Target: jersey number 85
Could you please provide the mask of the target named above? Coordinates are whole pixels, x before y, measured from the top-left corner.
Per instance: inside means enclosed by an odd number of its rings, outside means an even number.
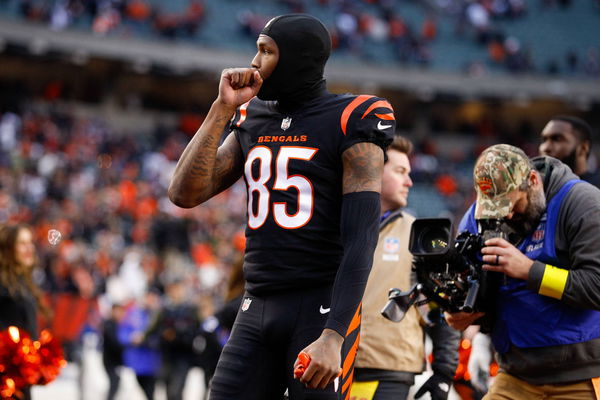
[[[278,225],[286,229],[297,229],[307,224],[312,216],[314,203],[313,188],[312,183],[303,175],[288,175],[288,165],[291,159],[310,161],[317,152],[316,148],[293,146],[282,146],[276,156],[275,165],[275,179],[272,189],[285,191],[292,187],[296,188],[298,192],[297,210],[295,214],[290,215],[287,211],[287,204],[283,202],[273,202],[273,218]],[[248,187],[248,226],[252,229],[258,229],[264,224],[268,216],[270,208],[270,191],[266,184],[271,179],[272,170],[273,150],[264,146],[255,146],[248,154],[244,167],[244,171]],[[255,178],[252,173],[252,166],[255,160],[259,160],[258,176]],[[258,193],[256,199],[257,203],[256,210],[254,204],[254,192]]]

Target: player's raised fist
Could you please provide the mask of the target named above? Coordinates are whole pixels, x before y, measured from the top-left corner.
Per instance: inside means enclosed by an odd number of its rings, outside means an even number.
[[[258,93],[263,81],[257,69],[253,68],[232,68],[223,70],[219,86],[219,97],[220,101],[229,106],[237,107],[248,101]]]

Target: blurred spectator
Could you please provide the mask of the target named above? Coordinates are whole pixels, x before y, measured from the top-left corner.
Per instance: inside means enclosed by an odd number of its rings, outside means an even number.
[[[113,304],[110,317],[104,321],[102,329],[102,354],[103,364],[109,379],[109,389],[107,395],[107,400],[114,400],[119,386],[120,380],[119,367],[123,365],[123,347],[118,338],[118,326],[124,318],[125,314],[125,308],[120,304]]]
[[[509,71],[517,73],[527,72],[527,71],[531,70],[531,63],[529,50],[527,47],[523,47],[518,39],[514,37],[509,37],[505,39],[504,45],[506,52],[506,65]]]
[[[42,292],[34,281],[33,273],[37,260],[36,250],[33,241],[33,231],[25,225],[12,225],[0,225],[0,330],[4,330],[10,326],[16,326],[24,330],[35,340],[38,336],[38,318],[37,313],[38,309],[42,310],[45,316],[49,315],[49,311],[42,299]]]
[[[550,156],[558,159],[570,167],[572,171],[582,179],[600,188],[600,171],[589,171],[588,160],[591,152],[592,142],[592,130],[588,123],[577,117],[568,115],[559,115],[552,118],[546,125],[540,134],[541,140],[539,147],[539,151],[540,155]]]
[[[238,252],[230,270],[227,282],[227,286],[223,301],[225,303],[212,315],[210,315],[203,321],[200,335],[195,338],[195,350],[198,354],[196,360],[196,364],[204,370],[205,383],[208,388],[210,380],[214,374],[221,351],[228,339],[243,298],[245,282],[243,274],[243,256],[245,245],[245,234],[241,231],[234,236],[233,244]],[[200,352],[200,345],[204,349]]]
[[[95,18],[93,22],[92,27],[93,32],[99,35],[105,35],[116,28],[120,24],[121,20],[121,16],[118,11],[109,5],[107,5],[101,9]]]
[[[565,56],[565,60],[567,68],[567,72],[572,75],[577,73],[578,71],[578,65],[579,61],[577,53],[573,49],[569,49],[571,50],[568,50]]]
[[[243,273],[243,247],[241,251],[233,265],[228,280],[228,285],[224,300],[225,304],[215,315],[221,328],[225,330],[221,332],[226,335],[226,339],[231,330],[244,294],[244,285],[245,283]]]
[[[17,144],[17,135],[21,128],[21,118],[17,114],[10,112],[5,112],[0,120],[0,148],[3,152],[10,153],[15,150]]]
[[[52,9],[50,19],[50,25],[51,29],[56,30],[63,30],[69,25],[70,21],[70,17],[68,7],[68,2],[65,0],[56,1]]]
[[[354,51],[358,50],[360,38],[358,30],[359,27],[357,15],[347,10],[344,10],[336,16],[335,27],[338,39],[338,48],[346,50]]]
[[[431,15],[425,18],[422,24],[421,33],[421,37],[427,42],[433,41],[437,35],[437,25],[436,20]]]
[[[245,35],[252,38],[256,38],[259,34],[266,23],[270,19],[266,16],[257,14],[249,10],[241,10],[237,17],[241,30]]]
[[[145,334],[148,337],[156,333],[160,338],[161,369],[160,378],[166,383],[167,400],[182,400],[183,391],[188,373],[193,365],[195,357],[194,350],[194,340],[198,334],[200,327],[200,313],[196,305],[189,301],[189,295],[184,281],[180,278],[168,283],[165,290],[166,298],[163,306],[160,312],[149,327]]]
[[[594,77],[600,76],[600,52],[597,47],[592,47],[587,50],[584,67],[587,75]]]
[[[25,226],[17,225],[1,225],[0,230],[0,330],[4,330],[11,326],[15,326],[27,332],[35,341],[38,337],[37,311],[39,307],[44,307],[41,302],[41,292],[33,280],[33,269],[37,260],[32,230]],[[30,399],[30,388],[23,388],[23,400]]]
[[[156,381],[160,367],[160,354],[158,348],[158,338],[152,335],[144,335],[151,322],[160,311],[161,304],[160,295],[153,290],[149,290],[144,296],[142,301],[138,303],[137,302],[130,306],[118,327],[118,337],[119,341],[123,346],[123,361],[125,366],[130,368],[134,371],[137,380],[145,395],[148,400],[153,400]]]
[[[478,2],[474,1],[469,4],[466,8],[465,13],[466,11],[467,20],[474,29],[477,36],[477,40],[481,43],[486,43],[488,39],[490,31],[490,18],[488,10],[484,6]]]
[[[490,41],[488,45],[488,53],[490,58],[494,63],[499,64],[503,64],[506,58],[506,51],[502,42],[502,41],[496,38]]]
[[[189,36],[193,36],[197,31],[204,17],[204,5],[201,1],[197,0],[190,0],[188,7],[183,17],[182,22],[182,27],[184,32]]]
[[[127,2],[125,8],[125,12],[127,17],[135,21],[145,21],[150,17],[151,13],[151,9],[148,3],[143,0],[131,0]]]

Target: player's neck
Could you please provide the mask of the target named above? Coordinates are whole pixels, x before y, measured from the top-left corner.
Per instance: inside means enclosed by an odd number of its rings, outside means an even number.
[[[325,95],[328,93],[325,80],[321,80],[321,81],[309,88],[304,88],[303,90],[293,94],[285,96],[285,98],[278,100],[278,108],[280,112],[285,113],[293,112],[301,108],[314,99]]]

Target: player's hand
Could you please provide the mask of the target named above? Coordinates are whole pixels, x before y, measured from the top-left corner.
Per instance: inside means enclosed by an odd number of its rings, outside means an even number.
[[[485,270],[490,271],[500,272],[512,278],[527,280],[529,273],[534,261],[526,256],[514,246],[503,238],[493,238],[485,241],[485,247],[482,248],[483,260],[486,264],[481,267]]]
[[[465,330],[468,326],[472,324],[478,319],[484,316],[486,314],[483,312],[479,312],[471,313],[463,312],[451,313],[445,312],[444,314],[446,321],[448,325],[457,330],[461,331]]]
[[[325,329],[319,338],[314,342],[301,351],[305,353],[310,357],[310,363],[300,378],[295,378],[298,379],[309,388],[314,389],[324,389],[338,377],[341,373],[341,349],[344,338],[336,332],[330,329]],[[298,358],[294,365],[295,370],[299,364]]]
[[[219,93],[218,100],[224,105],[236,108],[253,98],[258,92],[262,84],[263,80],[257,69],[253,68],[233,68],[223,70],[219,85]]]

